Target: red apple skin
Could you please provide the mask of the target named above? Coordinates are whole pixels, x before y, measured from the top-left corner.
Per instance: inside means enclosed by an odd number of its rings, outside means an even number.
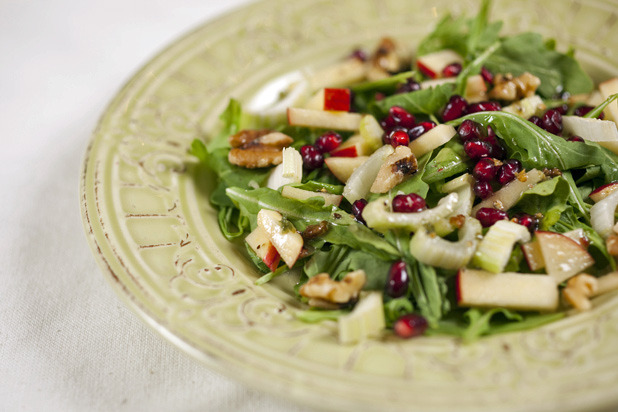
[[[598,202],[606,197],[615,190],[618,189],[618,182],[613,182],[603,185],[592,191],[589,195],[590,199],[592,199],[595,203]]]
[[[263,261],[266,265],[271,271],[275,271],[277,268],[280,262],[280,256],[276,249],[271,244],[266,254],[262,259]]]
[[[324,110],[341,111],[350,111],[351,107],[351,93],[349,89],[341,88],[324,88]]]
[[[356,144],[351,146],[345,147],[341,147],[338,149],[336,149],[330,153],[331,156],[336,157],[356,157],[358,156],[358,152]]]
[[[420,71],[425,75],[433,79],[437,78],[439,76],[438,75],[426,66],[419,61],[417,61],[417,66]]]

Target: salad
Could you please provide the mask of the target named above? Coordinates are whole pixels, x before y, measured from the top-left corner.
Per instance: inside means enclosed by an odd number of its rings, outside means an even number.
[[[533,33],[501,36],[502,23],[489,21],[490,0],[483,2],[475,18],[444,16],[411,55],[404,43],[385,36],[372,50],[357,49],[333,65],[304,74],[269,107],[256,114],[232,98],[222,117],[222,130],[210,140],[195,139],[190,152],[217,177],[217,185],[209,200],[217,208],[220,230],[228,240],[246,246],[247,256],[263,274],[255,283],[263,284],[278,276],[296,276],[295,293],[306,308],[296,315],[305,322],[337,320],[341,343],[352,343],[392,332],[402,338],[433,334],[455,335],[468,342],[486,335],[533,328],[592,307],[591,298],[618,289],[618,226],[615,221],[618,190],[618,78],[595,84],[576,60],[574,51],[558,52],[554,41]]]

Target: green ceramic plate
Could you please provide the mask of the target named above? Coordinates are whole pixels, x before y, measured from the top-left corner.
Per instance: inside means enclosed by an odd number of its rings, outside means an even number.
[[[215,213],[207,201],[213,182],[194,183],[195,162],[186,152],[195,136],[208,136],[217,126],[217,118],[231,96],[247,102],[265,83],[290,71],[336,59],[358,44],[374,44],[381,35],[392,35],[414,46],[447,9],[456,14],[478,9],[476,1],[422,0],[263,0],[202,26],[173,44],[144,67],[118,94],[100,120],[84,161],[81,185],[81,208],[88,239],[106,277],[124,300],[154,329],[212,368],[262,390],[284,396],[315,407],[342,410],[495,411],[587,411],[618,406],[618,298],[614,295],[596,303],[595,309],[536,330],[493,337],[466,346],[451,338],[387,339],[348,346],[340,346],[330,323],[310,325],[295,320],[294,314],[299,308],[284,284],[253,285],[258,274],[246,260],[241,249],[228,244],[219,232]],[[507,33],[530,29],[555,37],[563,48],[573,44],[586,67],[597,79],[618,75],[618,3],[602,0],[495,1],[492,18],[504,20]]]

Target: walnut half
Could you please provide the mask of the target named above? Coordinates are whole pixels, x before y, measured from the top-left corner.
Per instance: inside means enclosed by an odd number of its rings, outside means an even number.
[[[235,165],[247,168],[261,168],[279,164],[282,162],[282,149],[288,146],[293,142],[292,138],[282,133],[269,130],[243,130],[229,137],[229,143],[232,148],[228,155],[229,162]]]
[[[590,301],[590,297],[594,296],[598,288],[598,283],[596,278],[588,274],[582,273],[571,278],[562,292],[563,296],[568,303],[576,309],[581,311],[588,310],[592,307],[592,303]]]
[[[489,97],[495,99],[510,101],[516,100],[534,95],[541,82],[539,78],[527,72],[515,77],[511,75],[497,75],[494,81],[494,88],[489,92]]]
[[[362,269],[348,273],[341,281],[332,280],[328,273],[321,273],[309,279],[300,289],[300,294],[305,297],[309,298],[309,306],[330,309],[334,309],[357,299],[366,282],[366,274]]]

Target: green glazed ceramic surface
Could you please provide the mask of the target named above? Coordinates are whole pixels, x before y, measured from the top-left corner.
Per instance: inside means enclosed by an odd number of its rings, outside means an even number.
[[[212,368],[253,386],[315,407],[342,410],[497,411],[585,411],[618,407],[618,295],[598,300],[593,310],[529,332],[500,335],[465,346],[452,338],[432,337],[405,341],[387,337],[350,346],[338,345],[333,323],[307,324],[294,319],[294,312],[301,309],[284,283],[255,286],[258,274],[245,258],[243,249],[227,242],[218,230],[216,214],[207,201],[214,182],[195,183],[196,163],[186,152],[195,136],[208,137],[217,127],[218,116],[232,96],[246,102],[268,81],[294,70],[335,60],[357,45],[373,45],[382,35],[392,35],[413,47],[446,10],[456,14],[478,9],[477,1],[419,0],[266,0],[247,6],[201,27],[176,42],[146,65],[118,94],[100,120],[85,159],[81,184],[81,207],[87,237],[106,277],[129,306],[164,336]],[[501,1],[494,2],[492,18],[505,20],[505,33],[531,29],[556,38],[563,49],[573,44],[586,68],[598,79],[618,75],[618,3],[600,0]]]

